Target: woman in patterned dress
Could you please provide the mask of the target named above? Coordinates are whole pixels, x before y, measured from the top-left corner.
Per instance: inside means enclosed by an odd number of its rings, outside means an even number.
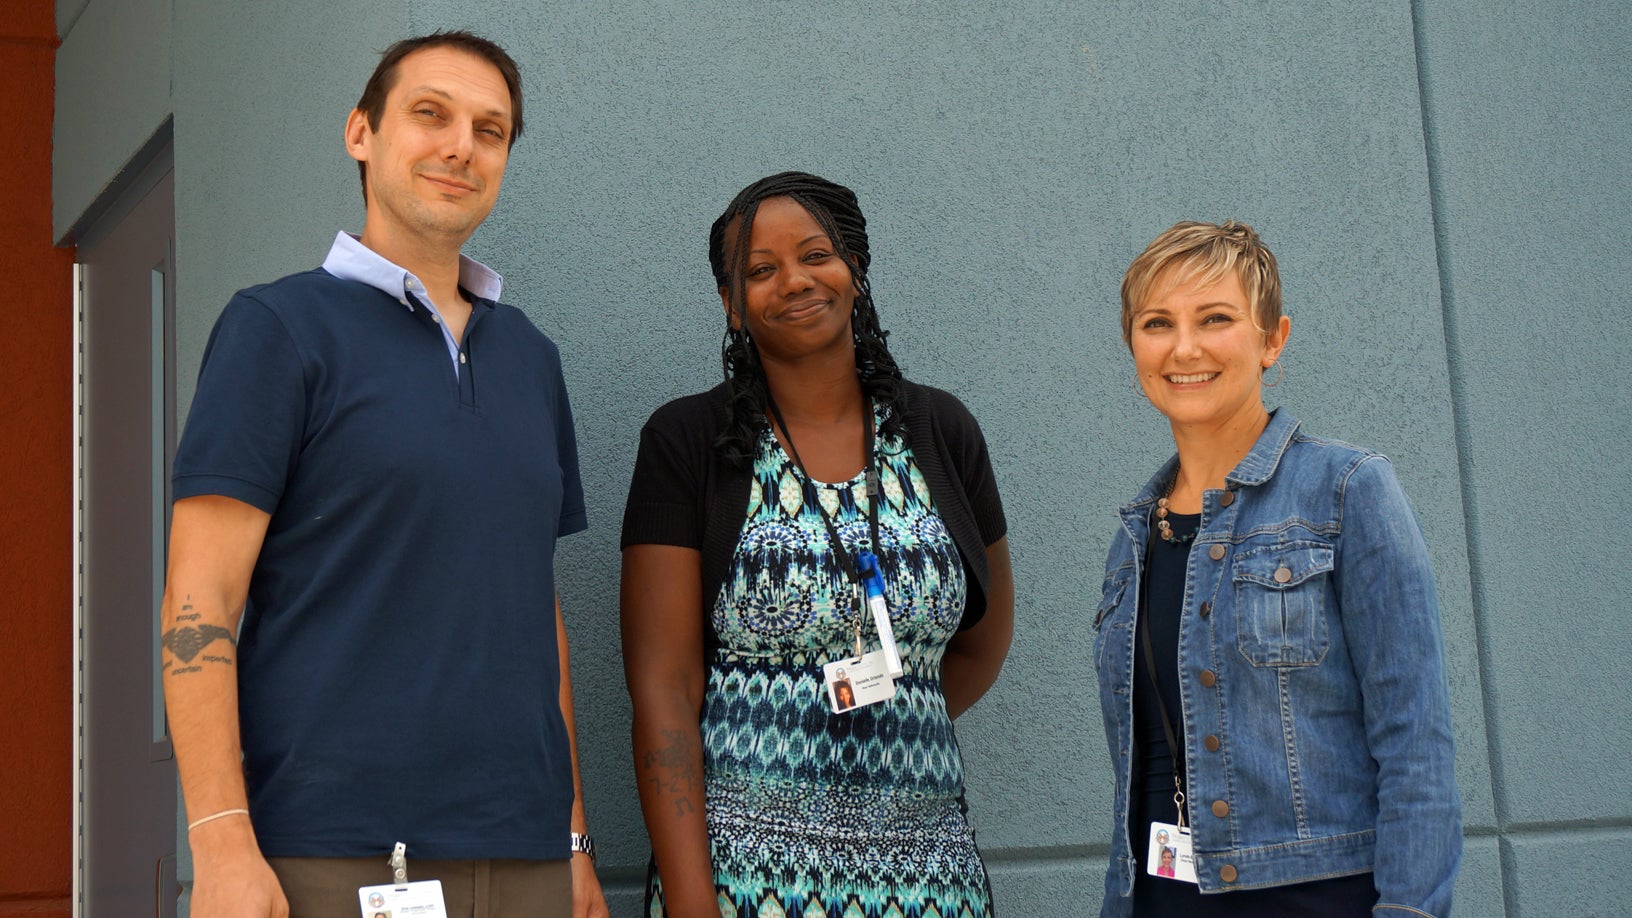
[[[644,428],[623,524],[622,645],[634,713],[634,762],[653,856],[646,913],[681,918],[974,918],[992,913],[989,885],[963,804],[962,762],[951,723],[995,682],[1012,636],[1013,593],[1002,508],[979,427],[956,397],[903,380],[886,346],[867,282],[870,255],[863,217],[852,191],[812,175],[787,172],[755,182],[738,195],[711,229],[710,259],[725,311],[724,384],[659,408]],[[888,628],[879,626],[861,588],[876,554]],[[888,676],[882,629],[894,634],[900,675]]]

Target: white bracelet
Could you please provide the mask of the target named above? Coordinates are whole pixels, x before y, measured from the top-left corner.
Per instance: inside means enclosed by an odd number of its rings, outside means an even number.
[[[188,832],[202,825],[216,820],[235,815],[249,815],[249,811],[244,808],[235,808],[222,811],[199,819],[190,823],[187,827]]]

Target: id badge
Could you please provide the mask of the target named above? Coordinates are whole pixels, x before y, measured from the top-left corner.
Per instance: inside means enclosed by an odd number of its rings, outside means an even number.
[[[442,886],[438,879],[405,883],[363,887],[359,889],[360,913],[363,918],[447,918]]]
[[[1151,822],[1146,871],[1149,875],[1197,884],[1190,829],[1160,822]]]
[[[834,713],[841,713],[891,699],[895,693],[895,682],[890,675],[885,653],[880,649],[857,657],[840,659],[823,665],[824,682],[831,709]]]

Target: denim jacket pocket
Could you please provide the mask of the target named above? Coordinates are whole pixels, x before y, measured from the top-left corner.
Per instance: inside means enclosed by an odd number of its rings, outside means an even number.
[[[1235,555],[1233,578],[1235,589],[1239,652],[1254,666],[1307,666],[1320,664],[1329,646],[1326,606],[1330,575],[1334,566],[1334,552],[1331,546],[1314,542],[1300,542],[1256,548],[1246,547]]]

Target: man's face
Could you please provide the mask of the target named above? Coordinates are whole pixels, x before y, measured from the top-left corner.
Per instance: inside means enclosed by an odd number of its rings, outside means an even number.
[[[361,111],[353,110],[346,125],[347,152],[367,165],[367,233],[379,236],[432,239],[462,245],[491,211],[499,191],[508,156],[512,126],[510,96],[504,78],[495,66],[470,52],[446,46],[419,50],[400,60],[376,132]]]

